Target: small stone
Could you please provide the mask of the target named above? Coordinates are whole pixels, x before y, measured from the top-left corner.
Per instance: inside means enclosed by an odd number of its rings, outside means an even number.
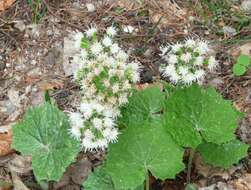
[[[42,74],[41,70],[38,66],[37,68],[32,69],[26,74],[29,76],[36,76],[36,77]]]
[[[9,100],[7,100],[4,102],[5,106],[5,113],[6,111],[9,115],[10,114],[16,111],[16,106]]]
[[[25,22],[21,20],[19,21],[15,21],[14,27],[18,29],[19,29],[20,32],[23,32],[25,30],[26,26],[24,23]]]
[[[7,65],[3,62],[0,62],[0,71],[5,70],[6,66]]]
[[[33,60],[29,63],[32,65],[36,65],[36,60]]]
[[[123,27],[123,31],[127,33],[132,33],[135,29],[133,26],[129,25]]]
[[[250,13],[251,13],[251,0],[244,0],[241,5],[241,7],[245,12]]]
[[[30,85],[26,87],[25,90],[25,94],[29,94],[30,93],[32,89],[31,85]]]
[[[94,12],[96,9],[94,5],[95,4],[89,3],[86,4],[87,10],[89,12]]]
[[[231,37],[232,36],[236,35],[237,33],[236,29],[232,27],[228,26],[223,26],[223,29],[222,27],[224,34],[225,34]]]
[[[203,33],[205,33],[205,35],[209,35],[211,33],[207,30]]]
[[[38,89],[35,85],[32,89],[32,92],[38,92]]]

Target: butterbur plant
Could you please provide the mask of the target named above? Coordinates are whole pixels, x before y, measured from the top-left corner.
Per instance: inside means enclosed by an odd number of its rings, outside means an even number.
[[[188,39],[184,42],[161,47],[162,57],[168,63],[160,67],[161,74],[170,80],[172,85],[165,83],[153,85],[153,87],[136,90],[135,85],[139,80],[140,65],[130,60],[128,54],[116,42],[115,38],[117,31],[114,26],[110,26],[104,31],[99,31],[95,25],[91,25],[84,33],[74,32],[72,36],[72,47],[76,50],[72,60],[75,82],[79,85],[81,92],[81,101],[74,112],[69,112],[68,117],[53,104],[49,101],[43,105],[31,108],[27,112],[23,120],[14,126],[13,133],[13,147],[25,155],[31,155],[34,173],[38,181],[58,181],[62,176],[67,166],[73,161],[80,150],[85,152],[92,151],[107,150],[107,155],[103,165],[95,169],[83,184],[85,190],[150,190],[149,175],[162,180],[175,178],[177,174],[186,168],[188,185],[191,181],[190,177],[193,158],[196,152],[200,154],[204,162],[213,166],[227,169],[233,165],[238,163],[240,159],[246,156],[249,146],[236,138],[235,133],[238,121],[243,114],[236,110],[230,101],[225,99],[212,87],[203,88],[203,82],[207,74],[217,68],[218,63],[212,54],[212,50],[206,41],[198,39]],[[187,166],[183,162],[185,149],[189,154],[189,160]]]
[[[183,157],[185,149],[190,149],[190,156],[187,168],[188,176],[187,182],[190,183],[190,174],[193,157],[195,152],[201,153],[204,162],[215,166],[227,169],[242,158],[247,155],[247,150],[249,146],[243,143],[236,138],[234,133],[237,127],[237,122],[241,115],[231,104],[231,102],[223,99],[213,88],[204,89],[196,84],[186,87],[178,87],[171,92],[169,96],[159,87],[152,87],[134,93],[129,99],[129,103],[122,108],[119,120],[119,124],[128,126],[121,132],[118,142],[109,146],[106,162],[102,168],[102,173],[98,171],[84,183],[88,190],[92,190],[89,184],[95,182],[96,186],[98,182],[103,185],[100,175],[106,175],[106,180],[110,180],[111,189],[137,189],[145,180],[145,189],[149,190],[149,183],[148,178],[149,172],[158,179],[174,178],[181,171],[185,168],[183,161]],[[97,190],[102,189],[101,185]],[[94,176],[99,176],[99,178],[94,178]]]
[[[161,53],[161,57],[168,63],[161,65],[160,70],[163,76],[169,79],[173,84],[184,85],[190,85],[194,82],[201,84],[203,83],[206,74],[216,69],[218,63],[215,58],[212,54],[212,50],[206,41],[199,39],[195,39],[189,38],[183,42],[165,46],[160,47]]]
[[[79,48],[79,53],[74,55],[73,62],[75,69],[74,77],[76,81],[80,86],[82,92],[82,100],[78,109],[78,111],[70,114],[71,128],[70,132],[72,136],[81,141],[82,146],[84,151],[102,150],[106,148],[110,142],[116,142],[119,132],[116,126],[116,118],[121,114],[119,109],[122,105],[126,104],[130,95],[134,84],[139,81],[139,66],[137,63],[128,61],[128,54],[115,42],[114,37],[117,32],[116,28],[113,25],[107,28],[103,37],[98,38],[98,29],[93,24],[83,33],[75,33],[75,40],[76,48]]]

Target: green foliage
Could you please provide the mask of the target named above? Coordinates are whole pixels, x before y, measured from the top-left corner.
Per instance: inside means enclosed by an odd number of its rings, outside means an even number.
[[[87,179],[83,184],[84,189],[87,190],[126,190],[124,189],[120,189],[122,188],[116,189],[114,186],[113,182],[111,178],[103,168],[97,168],[96,170],[89,175]],[[144,186],[142,185],[139,186],[139,187],[134,190],[144,190]]]
[[[238,140],[232,140],[232,141],[219,145],[212,143],[206,143],[202,144],[198,147],[198,151],[200,152],[202,156],[204,161],[207,163],[217,167],[222,167],[226,169],[227,169],[233,165],[233,164],[238,163],[239,160],[247,155],[247,152],[249,145],[243,143]]]
[[[96,170],[89,175],[87,179],[83,184],[85,190],[116,190],[112,181],[111,177],[101,168],[97,168]]]
[[[118,123],[124,127],[119,137],[119,141],[109,146],[107,158],[104,166],[95,170],[88,178],[83,185],[86,190],[144,190],[143,184],[149,172],[155,177],[163,180],[167,178],[175,178],[176,174],[184,169],[183,159],[184,147],[188,147],[200,152],[206,163],[225,168],[229,168],[232,164],[236,163],[247,154],[247,150],[249,146],[236,140],[234,132],[237,126],[237,120],[240,115],[233,107],[230,101],[225,100],[212,88],[204,89],[195,84],[188,87],[177,87],[176,89],[172,86],[163,84],[163,90],[156,86],[139,91],[135,91],[129,99],[129,103],[121,109],[121,117]],[[23,154],[32,156],[32,166],[36,177],[38,181],[58,181],[67,167],[74,159],[79,150],[79,143],[72,139],[68,134],[68,130],[69,124],[66,116],[55,106],[48,101],[44,105],[29,109],[26,114],[23,121],[14,126],[13,131],[13,147]],[[189,184],[186,189],[192,189],[195,187]]]
[[[119,120],[120,125],[125,126],[129,126],[132,124],[142,123],[146,121],[150,122],[158,118],[159,118],[161,110],[163,109],[163,105],[165,97],[164,93],[163,93],[159,87],[151,87],[153,88],[148,88],[139,92],[135,92],[134,95],[129,98],[129,102],[121,111],[123,117]]]
[[[189,185],[186,185],[185,190],[198,190],[198,189],[195,185],[191,184],[187,184]]]
[[[235,65],[234,63],[233,70],[234,75],[239,76],[240,76],[244,75],[247,71],[249,66],[250,66],[251,62],[251,58],[249,56],[245,55],[240,55],[237,60],[237,61]]]
[[[43,17],[46,11],[46,6],[45,8],[44,4],[42,0],[27,0],[28,5],[31,7],[32,11],[32,19],[33,23],[37,24],[39,20]]]
[[[131,189],[136,187],[143,183],[146,175],[149,170],[154,176],[163,180],[167,178],[174,178],[177,173],[184,169],[184,166],[182,162],[183,158],[183,150],[178,146],[175,143],[165,130],[163,126],[160,124],[152,126],[148,123],[141,124],[129,126],[121,135],[118,143],[112,144],[109,148],[109,152],[106,163],[105,169],[113,179],[114,183],[117,188]]]
[[[81,48],[88,49],[90,47],[90,43],[87,37],[84,37],[81,41],[81,46],[80,44]]]
[[[13,131],[13,142],[12,146],[23,154],[32,156],[32,167],[37,180],[40,181],[44,180],[48,181],[52,180],[57,181],[60,179],[66,168],[74,161],[75,157],[79,151],[79,143],[75,140],[70,137],[68,133],[68,129],[69,125],[67,118],[64,113],[60,111],[57,107],[49,103],[45,103],[44,105],[39,106],[29,109],[26,114],[23,120],[19,123],[14,126]]]
[[[228,167],[235,163],[246,154],[248,146],[235,140],[235,130],[237,126],[237,119],[241,116],[233,107],[230,101],[225,100],[212,88],[204,89],[197,85],[192,85],[189,87],[178,88],[175,90],[172,86],[164,85],[164,92],[158,87],[148,88],[134,93],[129,102],[122,110],[122,116],[119,122],[126,127],[122,132],[119,138],[119,142],[115,144],[111,144],[109,148],[108,155],[104,168],[113,181],[115,188],[130,189],[134,188],[143,183],[148,171],[149,171],[157,178],[163,179],[170,178],[174,178],[177,173],[183,169],[182,157],[183,153],[183,147],[189,147],[195,150],[199,146],[199,150],[206,162],[214,164],[216,166]],[[194,186],[190,186],[186,188],[191,188]]]
[[[234,64],[233,69],[233,71],[234,75],[239,76],[241,76],[245,74],[247,70],[248,69],[244,66],[239,64]]]
[[[222,24],[229,26],[235,29],[237,34],[242,30],[246,30],[250,31],[250,26],[251,24],[249,16],[244,13],[241,9],[237,10],[238,9],[233,9],[234,6],[240,6],[240,1],[236,1],[234,2],[230,0],[199,0],[201,1],[190,0],[190,6],[192,6],[195,10],[201,21],[203,25],[210,29],[210,31],[218,35],[224,36],[224,33],[222,28]],[[232,37],[232,41],[233,39],[234,38],[238,38],[238,35]]]
[[[240,64],[247,67],[251,64],[251,58],[247,55],[240,55],[237,60],[237,64]]]
[[[173,94],[166,102],[164,115],[166,128],[179,145],[186,147],[196,148],[200,144],[205,140],[207,142],[213,142],[219,144],[226,142],[235,138],[234,132],[237,126],[238,113],[232,106],[230,101],[224,100],[213,88],[209,88],[205,90],[197,85],[191,85],[193,86],[177,89]]]

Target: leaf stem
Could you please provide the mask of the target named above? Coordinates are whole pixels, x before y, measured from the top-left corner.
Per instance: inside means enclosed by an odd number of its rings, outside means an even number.
[[[188,167],[187,174],[187,184],[190,184],[191,182],[191,174],[192,164],[195,152],[195,150],[194,149],[190,149],[189,158],[188,162],[188,166],[186,167]]]
[[[147,170],[146,175],[145,186],[145,190],[149,190],[150,189],[149,186],[149,172]]]

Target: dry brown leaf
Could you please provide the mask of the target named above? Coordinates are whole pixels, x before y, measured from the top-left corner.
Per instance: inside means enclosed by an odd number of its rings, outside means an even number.
[[[151,0],[147,0],[146,2],[149,7],[149,16],[151,20],[153,23],[157,23],[159,22],[158,26],[159,28],[163,28],[169,25],[177,25],[184,26],[185,23],[188,22],[187,16],[187,12],[186,10],[179,7],[176,3],[172,2],[169,0],[157,0],[159,1]]]
[[[9,126],[11,125],[7,125],[5,126],[0,126],[0,156],[4,156],[14,151],[12,149],[11,147],[12,139],[12,135],[11,128]]]
[[[24,175],[29,173],[32,169],[31,164],[31,158],[32,157],[28,156],[15,155],[14,159],[11,160],[8,164],[10,170],[16,173]]]
[[[233,57],[237,57],[241,54],[247,55],[251,56],[251,43],[247,43],[243,45],[235,48],[231,51],[231,54]]]
[[[238,179],[234,182],[234,187],[235,185],[236,190],[251,190],[251,174],[249,174],[247,173],[246,175]]]
[[[161,88],[162,89],[163,89],[163,85],[161,83],[155,82],[156,83],[151,83],[137,84],[136,86],[137,90],[141,90],[151,87],[156,87],[157,86]]]
[[[20,178],[17,174],[18,173],[16,173],[10,169],[12,178],[13,184],[15,190],[30,190],[30,189],[26,187],[26,185],[22,182]]]
[[[53,80],[51,81],[43,81],[38,84],[39,89],[42,91],[48,90],[59,89],[63,88],[64,84],[65,83],[61,80]]]
[[[251,43],[249,43],[242,45],[240,48],[241,55],[242,54],[251,56]]]
[[[198,173],[206,178],[211,178],[215,176],[219,176],[223,178],[221,179],[228,180],[231,176],[238,168],[234,167],[228,170],[225,170],[221,168],[213,167],[204,163],[200,154],[196,154],[194,158],[194,161],[195,167]]]
[[[163,28],[169,25],[179,25],[183,27],[185,22],[189,21],[188,20],[187,14],[188,14],[186,9],[180,8],[175,2],[171,2],[171,0],[145,0],[144,3],[140,3],[140,1],[132,0],[120,0],[116,1],[114,0],[110,0],[110,3],[114,3],[114,6],[118,6],[126,9],[127,10],[133,10],[141,8],[143,6],[147,6],[147,7],[149,11],[149,15],[151,22],[156,23],[158,23],[158,28]]]
[[[11,6],[16,0],[0,0],[0,11],[3,11]]]
[[[119,0],[118,2],[117,0],[117,5],[121,7],[126,8],[127,10],[136,9],[134,8],[139,8],[140,7],[140,3],[139,3],[134,0]]]
[[[127,10],[137,9],[141,7],[142,5],[143,4],[138,1],[134,0],[110,0],[108,1],[111,5],[112,3],[114,7],[117,6],[122,7],[120,8],[125,8]]]

